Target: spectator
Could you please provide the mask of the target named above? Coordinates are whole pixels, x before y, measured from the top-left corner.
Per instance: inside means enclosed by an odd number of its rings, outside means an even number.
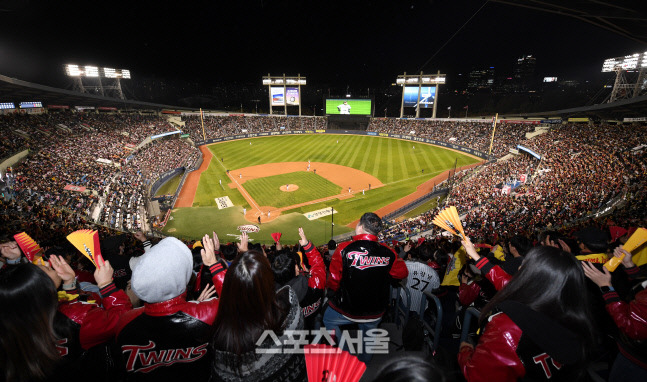
[[[322,308],[325,289],[326,275],[326,270],[321,255],[316,247],[309,241],[308,241],[302,228],[298,228],[300,237],[299,244],[303,249],[306,254],[309,267],[309,274],[307,277],[300,274],[305,269],[300,269],[299,255],[288,251],[275,255],[271,263],[275,281],[278,287],[278,289],[288,284],[297,296],[305,322],[305,329],[315,329],[315,320]]]
[[[64,298],[59,305],[59,311],[54,324],[57,337],[57,348],[63,359],[65,369],[70,376],[77,375],[95,375],[94,379],[104,378],[106,381],[116,377],[116,372],[113,362],[106,362],[105,358],[109,351],[105,344],[114,339],[117,324],[121,315],[132,308],[131,302],[125,292],[116,288],[112,280],[113,270],[108,261],[104,263],[102,258],[97,258],[97,267],[94,275],[101,292],[101,300],[92,302],[88,301],[81,301],[79,288],[76,284],[75,273],[61,256],[51,255],[50,260],[55,274],[48,272],[57,287],[63,284],[63,288],[66,293]]]
[[[338,245],[331,262],[328,286],[334,293],[325,312],[323,320],[326,328],[334,331],[339,342],[341,338],[340,326],[348,324],[358,323],[362,335],[369,330],[377,327],[387,307],[389,298],[389,289],[391,280],[399,281],[407,277],[408,273],[406,266],[391,248],[378,242],[377,236],[382,226],[381,220],[375,213],[364,213],[355,229],[356,234],[352,241]],[[362,353],[357,356],[363,363],[371,360],[371,354]]]
[[[437,273],[431,266],[427,265],[427,261],[431,258],[430,248],[426,246],[421,246],[409,252],[407,261],[405,261],[408,273],[405,286],[410,291],[411,297],[411,311],[419,312],[422,299],[426,298],[424,293],[431,293],[440,287],[440,279]],[[405,296],[404,291],[401,291],[402,299]]]
[[[297,295],[288,285],[276,291],[271,267],[266,257],[259,251],[245,251],[232,262],[223,286],[219,310],[214,326],[215,332],[212,343],[214,354],[212,377],[215,380],[229,381],[238,380],[271,381],[302,381],[306,379],[305,359],[303,354],[292,353],[276,345],[267,331],[271,331],[282,343],[289,338],[286,332],[303,329],[304,322]]]
[[[588,262],[583,261],[582,265],[585,275],[599,287],[606,304],[606,309],[621,333],[617,340],[619,351],[611,370],[609,378],[609,382],[624,382],[643,381],[647,379],[647,352],[645,352],[645,341],[647,337],[647,291],[645,282],[638,285],[638,291],[632,301],[628,303],[621,300],[611,283],[611,273],[603,266],[604,274]],[[634,280],[638,279],[639,270],[633,262],[631,254],[618,246],[614,252],[614,256],[618,258],[622,257],[622,264],[627,275]]]
[[[192,275],[193,259],[188,247],[175,238],[165,238],[140,257],[133,271],[132,290],[145,303],[143,307],[130,311],[122,316],[117,328],[117,343],[121,350],[123,365],[127,380],[138,381],[158,381],[163,380],[176,381],[190,375],[196,380],[205,382],[208,378],[208,367],[210,360],[208,345],[211,326],[215,319],[219,303],[219,299],[205,299],[209,296],[203,293],[198,303],[186,302],[185,295],[187,285]],[[206,235],[203,241],[203,262],[211,271],[216,291],[220,294],[225,271],[222,262],[216,261],[213,240]],[[169,354],[173,354],[173,360],[168,360]]]
[[[56,369],[61,357],[56,348],[56,336],[52,325],[57,311],[56,288],[46,273],[33,264],[20,264],[0,273],[0,304],[2,308],[0,312],[0,370],[4,381],[10,382],[29,381],[45,381],[57,374]]]
[[[458,359],[459,364],[467,381],[516,381],[520,379],[535,380],[548,380],[554,377],[566,380],[581,380],[586,372],[587,353],[594,342],[584,276],[578,261],[570,254],[552,247],[536,247],[528,253],[521,269],[499,293],[481,311],[481,323],[488,321],[476,347],[466,342],[461,344]],[[468,240],[464,244],[470,256],[476,255],[473,245]]]

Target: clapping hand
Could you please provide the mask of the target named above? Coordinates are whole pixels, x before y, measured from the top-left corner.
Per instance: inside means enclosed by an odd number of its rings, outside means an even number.
[[[242,232],[241,236],[241,240],[240,243],[237,243],[238,251],[240,252],[244,252],[248,251],[248,242],[249,240],[248,235],[246,232]]]
[[[201,251],[202,260],[204,265],[208,267],[214,264],[218,261],[215,254],[215,251],[219,250],[220,246],[219,240],[217,234],[213,231],[213,239],[208,236],[210,235],[205,234],[202,240],[203,248]]]
[[[308,243],[308,239],[307,239],[303,229],[301,226],[298,230],[300,238],[299,243],[302,246],[300,247],[305,247]]]

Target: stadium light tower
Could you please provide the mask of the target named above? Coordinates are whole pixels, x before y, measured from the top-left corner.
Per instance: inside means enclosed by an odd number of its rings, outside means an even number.
[[[613,89],[608,99],[608,104],[620,99],[636,98],[641,92],[647,88],[647,52],[619,57],[606,59],[603,63],[602,72],[616,72],[616,77]],[[627,81],[626,73],[634,73],[638,73],[634,83]]]
[[[420,118],[420,108],[433,108],[432,114],[432,118],[436,118],[438,91],[440,84],[445,84],[446,76],[439,71],[434,75],[424,74],[421,70],[420,74],[414,75],[408,75],[405,73],[397,77],[396,84],[403,87],[401,107],[400,118],[404,116],[404,107],[416,107],[416,118]]]
[[[74,90],[78,91],[82,93],[98,94],[114,98],[125,99],[122,89],[120,79],[131,79],[130,71],[126,69],[100,68],[96,66],[81,66],[74,64],[65,64],[65,69],[66,75],[73,78],[74,82]]]
[[[287,106],[299,106],[299,116],[301,116],[301,104],[300,100],[301,92],[301,86],[306,84],[306,77],[300,76],[300,73],[296,76],[287,76],[284,74],[281,76],[271,76],[268,72],[268,75],[262,77],[263,85],[268,85],[269,95],[269,106],[270,114],[273,114],[273,106],[284,106],[284,115],[287,115]]]

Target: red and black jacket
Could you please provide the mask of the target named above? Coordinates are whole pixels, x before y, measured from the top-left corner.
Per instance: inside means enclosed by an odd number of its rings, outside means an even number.
[[[617,341],[619,350],[622,354],[633,362],[647,370],[647,289],[643,289],[635,295],[635,299],[629,302],[622,301],[616,291],[609,291],[603,295],[606,305],[606,309],[613,319],[614,322],[620,331],[620,336]],[[638,276],[639,268],[635,267],[625,269],[625,271],[630,278],[634,279]]]
[[[581,381],[585,372],[583,356],[584,346],[575,333],[565,328],[551,318],[535,311],[524,305],[507,300],[497,307],[503,312],[491,316],[476,347],[462,346],[458,355],[458,362],[464,376],[468,382],[489,381],[507,382],[520,381]]]
[[[389,289],[392,280],[400,280],[408,277],[408,271],[406,265],[391,248],[378,242],[376,235],[364,234],[353,237],[353,241],[340,244],[333,255],[330,266],[330,276],[327,287],[336,292],[329,302],[330,307],[336,311],[351,319],[376,319],[381,317],[386,310],[389,300]]]
[[[82,373],[89,370],[99,374],[106,369],[105,359],[106,352],[96,348],[113,340],[116,334],[117,324],[122,314],[132,309],[131,301],[126,294],[112,283],[100,289],[102,297],[101,301],[102,307],[96,303],[82,301],[77,297],[72,300],[61,302],[54,323],[54,327],[57,338],[57,349],[63,360],[64,368],[70,375],[76,372]],[[66,291],[68,295],[79,296],[79,288]]]
[[[492,283],[497,291],[499,291],[509,282],[512,277],[511,275],[505,272],[502,268],[497,265],[493,265],[486,257],[481,257],[476,263],[476,267],[481,270],[482,274]]]
[[[201,302],[186,302],[186,293],[172,299],[157,303],[146,303],[144,307],[133,310],[122,316],[117,328],[117,343],[121,352],[122,365],[126,373],[126,381],[176,381],[183,380],[190,376],[193,381],[206,381],[209,377],[209,366],[211,361],[208,346],[210,340],[211,328],[216,316],[219,300],[214,298]],[[226,271],[222,262],[210,266],[212,277],[216,291],[220,295]]]
[[[299,302],[305,321],[305,329],[313,329],[316,315],[321,311],[326,285],[326,271],[322,256],[312,242],[309,242],[303,249],[306,254],[310,268],[307,280],[307,290],[304,296],[300,298]]]

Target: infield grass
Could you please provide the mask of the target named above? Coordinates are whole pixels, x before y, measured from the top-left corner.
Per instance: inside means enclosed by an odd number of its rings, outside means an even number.
[[[291,173],[277,175],[245,181],[242,185],[260,206],[271,206],[279,208],[297,204],[329,196],[341,194],[342,188],[318,175],[305,171],[300,171]],[[295,191],[286,192],[280,190],[280,187],[290,183],[297,184],[299,188]]]

